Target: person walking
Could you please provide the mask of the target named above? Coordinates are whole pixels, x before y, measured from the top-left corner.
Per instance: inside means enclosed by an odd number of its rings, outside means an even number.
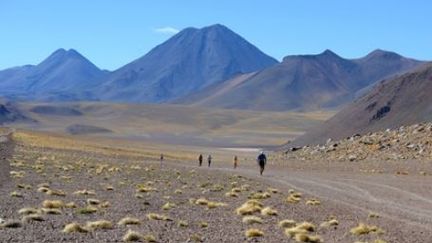
[[[234,169],[236,169],[238,164],[238,158],[236,154],[233,159]]]
[[[212,166],[211,165],[212,160],[212,156],[210,155],[209,154],[207,160],[208,158],[208,167]]]
[[[199,166],[202,166],[203,159],[203,155],[201,153],[198,158],[199,164]]]
[[[262,175],[264,171],[266,163],[267,163],[267,158],[263,151],[261,151],[257,158],[257,161],[260,167],[260,175]]]
[[[162,167],[162,164],[164,159],[164,155],[162,152],[160,155],[160,167]]]

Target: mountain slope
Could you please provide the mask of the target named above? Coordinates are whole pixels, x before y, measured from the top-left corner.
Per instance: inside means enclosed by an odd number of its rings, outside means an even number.
[[[351,60],[342,58],[331,51],[327,50],[317,55],[302,55],[285,57],[282,63],[272,66],[253,75],[244,80],[239,84],[229,84],[237,79],[228,80],[218,85],[212,86],[203,90],[204,94],[199,93],[178,99],[174,103],[226,108],[235,108],[265,110],[309,110],[336,107],[353,99],[357,91],[387,77],[393,76],[419,66],[422,62],[402,57],[394,53],[377,50],[363,58]],[[218,93],[218,96],[211,96],[212,93]],[[229,89],[223,87],[232,87]]]
[[[30,65],[0,71],[0,94],[7,95],[22,96],[28,99],[48,99],[51,95],[61,100],[76,95],[82,98],[87,96],[85,90],[96,87],[107,76],[107,72],[101,70],[76,51],[72,49],[67,51],[63,49],[59,49],[52,54],[46,59],[39,64],[34,66]]]
[[[237,74],[251,72],[263,69],[278,63],[241,37],[223,25],[213,25],[202,29],[188,28],[180,32],[165,42],[151,50],[148,54],[115,71],[104,85],[100,94],[103,99],[132,102],[163,102],[189,93],[210,85],[230,78]]]
[[[432,97],[430,93],[432,89],[432,64],[429,63],[413,71],[392,79],[386,80],[376,85],[369,93],[353,102],[322,125],[313,129],[297,139],[292,143],[287,146],[302,146],[308,144],[324,143],[328,138],[339,139],[347,137],[357,133],[364,134],[370,132],[392,128],[396,128],[403,125],[432,121]]]

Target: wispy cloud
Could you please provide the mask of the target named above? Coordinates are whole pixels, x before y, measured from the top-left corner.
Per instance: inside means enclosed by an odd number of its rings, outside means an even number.
[[[175,28],[167,26],[168,27],[163,27],[154,29],[155,32],[165,34],[172,34],[170,35],[176,34],[180,31],[179,30]]]

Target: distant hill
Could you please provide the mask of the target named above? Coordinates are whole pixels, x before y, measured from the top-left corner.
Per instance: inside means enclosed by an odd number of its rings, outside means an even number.
[[[60,100],[93,99],[92,94],[86,91],[99,85],[107,76],[108,72],[101,70],[76,51],[72,49],[67,51],[63,49],[59,49],[53,53],[46,59],[37,65],[28,65],[4,70],[0,72],[0,95],[24,99],[49,100]]]
[[[21,113],[21,111],[13,104],[9,102],[3,101],[5,100],[0,100],[0,125],[16,122],[33,122],[34,120],[29,118]]]
[[[357,134],[363,134],[389,128],[397,128],[401,126],[424,122],[428,122],[432,121],[432,63],[428,63],[413,71],[392,79],[385,80],[376,85],[371,91],[364,96],[356,100],[323,124],[311,130],[286,146],[301,146],[309,144],[316,144],[323,143],[329,138],[335,140],[340,139]]]
[[[358,59],[344,59],[327,49],[323,53],[316,55],[298,55],[285,57],[282,63],[270,67],[261,71],[244,75],[210,86],[195,94],[179,98],[173,103],[187,104],[195,106],[204,106],[224,108],[267,110],[311,110],[336,107],[351,101],[361,89],[371,88],[375,82],[405,72],[421,65],[423,62],[403,57],[395,53],[378,50],[374,51],[365,57]]]
[[[101,89],[96,89],[102,99],[107,100],[150,103],[167,101],[181,96],[188,95],[207,86],[223,81],[239,74],[257,71],[275,65],[277,61],[264,53],[225,26],[217,24],[200,29],[188,28],[183,30],[142,57],[128,64],[113,72]]]

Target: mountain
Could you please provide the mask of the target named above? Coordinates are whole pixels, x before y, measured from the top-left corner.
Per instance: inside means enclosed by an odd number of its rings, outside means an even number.
[[[98,91],[102,99],[107,100],[134,102],[162,102],[186,95],[208,86],[228,79],[238,74],[257,71],[274,65],[278,62],[267,55],[225,26],[217,24],[200,29],[188,28],[183,30],[142,57],[116,70]]]
[[[316,144],[323,143],[329,138],[336,140],[357,134],[364,134],[390,128],[397,128],[404,125],[410,125],[416,123],[428,122],[432,121],[432,97],[430,93],[432,89],[432,63],[428,63],[415,70],[392,79],[385,80],[379,83],[369,92],[364,96],[356,100],[323,124],[313,129],[297,139],[292,143],[286,146],[301,146],[309,144]]]
[[[362,58],[356,59],[344,59],[331,51],[327,50],[317,55],[298,55],[285,57],[281,63],[272,66],[261,71],[241,76],[210,86],[195,94],[177,99],[174,103],[224,108],[232,108],[266,110],[310,110],[336,107],[351,101],[360,90],[367,87],[372,87],[377,81],[405,72],[421,65],[423,62],[403,57],[395,53],[377,50]]]
[[[38,65],[30,65],[8,69],[0,71],[0,95],[11,96],[27,99],[54,99],[58,100],[79,99],[90,99],[91,95],[85,91],[99,85],[102,80],[107,77],[107,72],[101,70],[75,50],[71,49],[67,51],[63,49],[59,49],[52,54]]]

